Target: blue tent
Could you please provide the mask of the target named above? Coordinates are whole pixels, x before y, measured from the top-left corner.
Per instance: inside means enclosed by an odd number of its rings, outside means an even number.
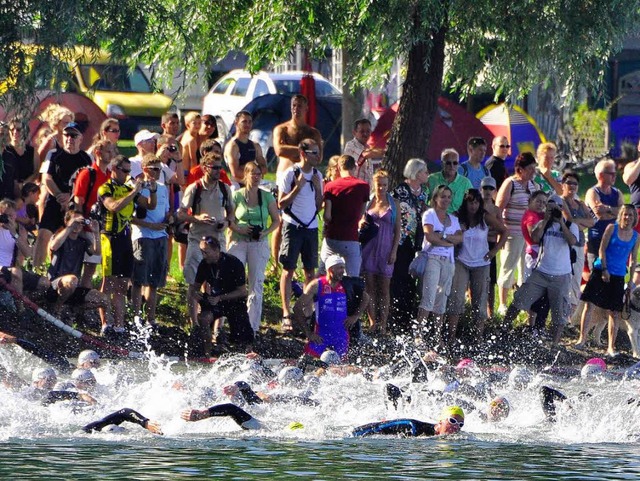
[[[290,119],[291,115],[290,105],[292,96],[283,94],[270,94],[255,98],[243,108],[253,114],[253,129],[249,138],[261,145],[264,155],[270,165],[275,158],[272,134],[275,126]],[[324,159],[329,159],[332,155],[341,154],[341,144],[340,140],[342,124],[342,97],[324,97],[316,99],[317,110],[316,127],[320,132],[324,141]],[[230,132],[231,137],[235,132],[235,125]]]
[[[622,153],[622,144],[627,143],[631,144],[635,147],[637,145],[640,138],[640,116],[622,116],[610,122],[610,132],[611,142],[613,146],[611,150],[611,156],[618,159]]]

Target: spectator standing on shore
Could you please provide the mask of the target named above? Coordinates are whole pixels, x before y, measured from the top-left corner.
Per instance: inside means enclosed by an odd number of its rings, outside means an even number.
[[[459,160],[459,155],[455,149],[444,149],[441,154],[441,163],[442,171],[431,174],[428,179],[428,189],[430,193],[434,192],[438,186],[444,185],[450,188],[452,193],[452,198],[448,208],[448,213],[452,213],[458,210],[461,204],[465,194],[472,186],[471,181],[462,175],[458,174]]]
[[[492,156],[485,162],[485,166],[489,171],[490,175],[496,182],[496,190],[499,190],[502,184],[508,176],[508,172],[505,165],[505,161],[509,153],[511,146],[507,137],[501,136],[496,136],[492,142]]]

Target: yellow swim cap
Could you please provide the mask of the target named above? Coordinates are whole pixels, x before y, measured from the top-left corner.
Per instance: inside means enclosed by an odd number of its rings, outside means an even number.
[[[443,420],[453,416],[460,416],[463,420],[465,416],[462,408],[458,406],[446,406],[441,412],[439,420]]]
[[[302,423],[298,422],[292,422],[288,425],[288,429],[293,430],[304,429],[304,425]]]

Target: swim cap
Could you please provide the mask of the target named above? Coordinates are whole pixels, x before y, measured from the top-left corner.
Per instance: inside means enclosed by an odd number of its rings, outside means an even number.
[[[505,397],[499,396],[490,401],[488,416],[489,420],[494,421],[500,421],[507,418],[510,412],[510,403]]]
[[[78,368],[73,371],[71,378],[75,381],[83,382],[88,383],[95,383],[96,379],[94,375],[91,371],[86,369]]]
[[[292,366],[288,366],[283,368],[278,374],[278,380],[283,384],[289,384],[296,383],[302,380],[304,375],[302,370],[297,367]]]
[[[50,368],[39,368],[35,369],[32,373],[32,381],[38,381],[44,379],[57,379],[56,373],[54,369],[49,367]]]
[[[449,417],[458,416],[464,419],[464,412],[462,408],[458,406],[446,406],[441,412],[439,419],[440,420],[448,419]]]
[[[335,266],[340,264],[345,265],[346,263],[344,259],[344,258],[339,255],[335,254],[333,254],[328,257],[325,261],[325,266],[327,270]]]
[[[602,371],[606,371],[607,370],[607,366],[605,361],[601,358],[590,358],[586,363],[586,365],[596,365],[600,366]]]
[[[341,361],[340,357],[337,352],[336,352],[332,350],[325,350],[322,354],[320,358],[321,361],[329,365],[337,365],[341,363]]]
[[[603,372],[602,367],[598,364],[586,364],[581,370],[580,374],[582,379],[592,379]]]
[[[304,425],[302,423],[293,421],[295,422],[291,422],[288,426],[288,429],[293,430],[304,429]]]
[[[91,350],[84,350],[79,354],[78,359],[78,365],[82,365],[85,362],[94,361],[98,361],[100,360],[100,356],[95,351]]]
[[[523,366],[517,366],[512,369],[509,375],[508,381],[509,385],[515,388],[519,389],[523,389],[526,385],[530,383],[533,377],[531,371],[527,368]]]
[[[455,370],[470,369],[474,369],[476,366],[474,361],[470,358],[464,358],[460,360],[456,366]]]

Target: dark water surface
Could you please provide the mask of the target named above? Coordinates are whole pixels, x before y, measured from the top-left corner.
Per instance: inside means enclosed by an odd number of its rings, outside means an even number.
[[[0,479],[61,480],[82,479],[115,480],[129,479],[137,480],[203,479],[248,480],[301,479],[312,480],[365,479],[540,480],[619,480],[640,478],[640,448],[635,444],[578,444],[574,445],[518,444],[471,439],[351,439],[314,442],[254,438],[232,439],[210,438],[163,438],[104,440],[74,437],[67,439],[25,440],[11,439],[0,444]]]

